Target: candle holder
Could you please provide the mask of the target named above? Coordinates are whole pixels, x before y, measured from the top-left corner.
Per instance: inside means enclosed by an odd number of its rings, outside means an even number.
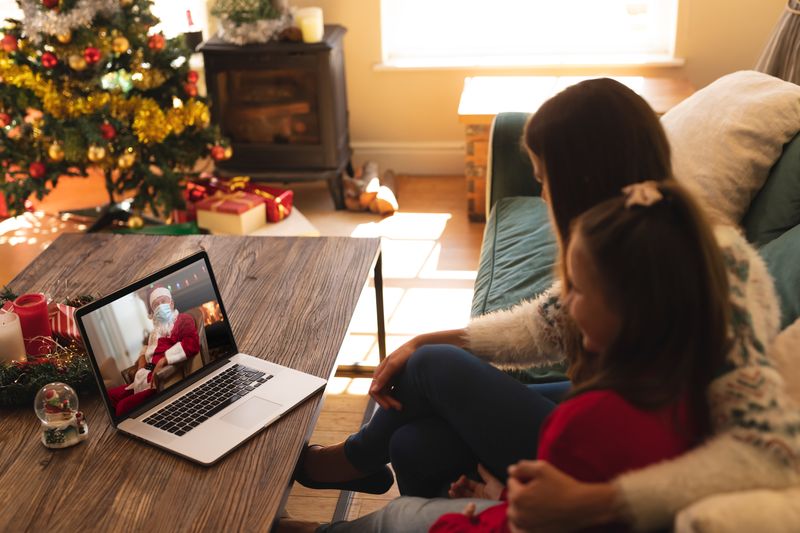
[[[19,316],[15,313],[11,312],[0,312],[0,363],[9,363],[21,361],[26,361],[26,353]]]
[[[20,296],[14,300],[13,310],[19,317],[22,330],[25,351],[29,358],[35,358],[46,355],[50,352],[52,345],[51,339],[52,333],[50,325],[46,298],[44,294],[38,293],[29,293]]]

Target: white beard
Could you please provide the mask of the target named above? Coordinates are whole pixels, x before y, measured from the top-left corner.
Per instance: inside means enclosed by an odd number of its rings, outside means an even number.
[[[149,336],[147,348],[145,354],[146,360],[148,363],[152,362],[152,356],[155,351],[159,339],[170,335],[179,314],[177,310],[173,310],[171,318],[167,322],[163,322],[153,319],[154,328]]]

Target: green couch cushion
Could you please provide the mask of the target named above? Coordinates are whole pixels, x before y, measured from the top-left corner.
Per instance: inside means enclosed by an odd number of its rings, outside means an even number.
[[[481,253],[481,260],[475,284],[472,309],[472,316],[478,316],[497,310],[508,308],[547,289],[553,282],[557,247],[555,237],[551,229],[546,204],[538,197],[508,197],[500,200],[494,205],[486,225]],[[565,365],[555,365],[547,367],[508,372],[525,383],[557,381],[565,379]]]
[[[481,253],[481,261],[475,285],[472,312],[473,316],[482,315],[495,310],[508,308],[543,291],[553,283],[553,267],[556,255],[556,241],[550,226],[546,204],[538,197],[511,197],[501,199],[493,208],[486,226]]]
[[[781,330],[793,322],[800,316],[800,267],[800,225],[798,225],[768,243],[759,250],[767,265],[769,270],[775,281],[775,287],[780,299],[781,311]]]
[[[757,246],[763,246],[800,223],[800,134],[786,144],[780,158],[770,171],[769,176],[763,187],[755,197],[742,221],[747,239]]]

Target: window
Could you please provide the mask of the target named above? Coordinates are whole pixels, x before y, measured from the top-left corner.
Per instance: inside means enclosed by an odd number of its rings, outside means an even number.
[[[620,64],[642,64],[674,61],[674,47],[677,19],[677,0],[381,0],[381,15],[383,59],[385,65],[400,67],[572,65]]]
[[[16,0],[0,0],[0,31],[5,24],[6,18],[18,19],[18,20],[22,18],[22,12],[17,3]]]

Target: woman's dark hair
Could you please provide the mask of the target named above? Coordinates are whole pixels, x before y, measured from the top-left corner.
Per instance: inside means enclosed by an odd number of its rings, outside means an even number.
[[[723,365],[728,346],[729,298],[727,274],[721,253],[703,212],[687,191],[673,180],[650,184],[659,190],[663,198],[650,206],[632,205],[626,208],[626,195],[619,195],[594,207],[575,220],[571,232],[578,235],[600,278],[605,297],[622,322],[620,333],[604,354],[578,353],[571,370],[576,394],[591,389],[613,389],[638,407],[656,409],[670,404],[686,395],[693,424],[702,436],[709,435],[711,428],[706,392],[709,384]],[[569,279],[564,279],[564,290],[569,291]]]
[[[562,267],[569,238],[569,228],[573,219],[595,205],[618,194],[625,185],[646,180],[664,180],[672,177],[669,145],[664,131],[654,111],[639,95],[621,83],[607,77],[585,81],[569,87],[545,102],[526,124],[522,140],[528,150],[537,156],[544,165],[546,190],[560,243]]]

